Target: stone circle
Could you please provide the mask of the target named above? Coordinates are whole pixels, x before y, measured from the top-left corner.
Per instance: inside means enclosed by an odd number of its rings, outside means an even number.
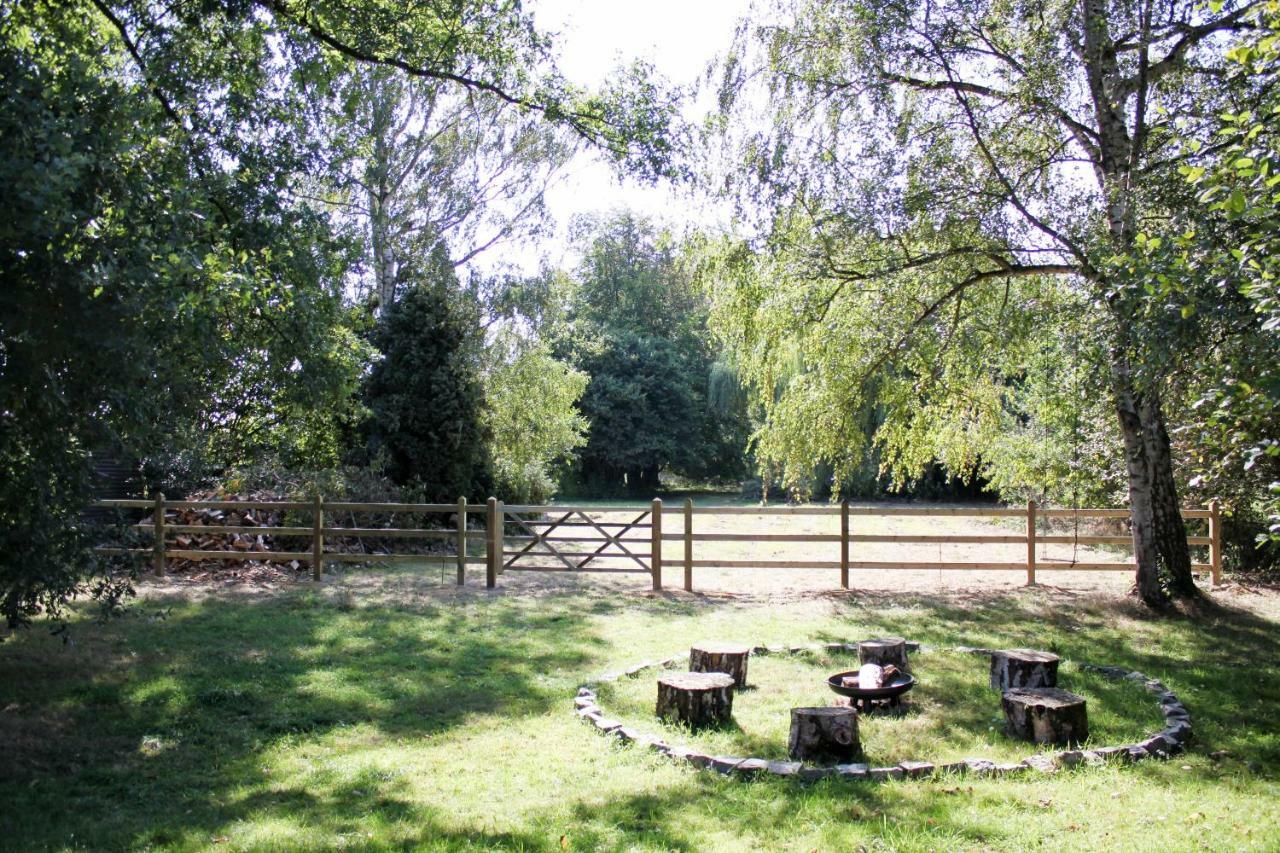
[[[1163,683],[1136,670],[1080,662],[1081,669],[1115,680],[1129,680],[1142,686],[1147,692],[1155,694],[1166,723],[1163,729],[1138,742],[1090,749],[1068,749],[1054,753],[1037,753],[1017,763],[998,764],[987,759],[973,758],[942,764],[920,761],[903,761],[893,767],[872,767],[863,763],[812,767],[799,762],[770,760],[756,757],[712,756],[685,746],[669,744],[659,736],[634,729],[606,716],[597,702],[596,685],[636,676],[647,670],[665,668],[687,660],[687,653],[681,652],[662,659],[645,662],[618,672],[606,673],[582,685],[574,699],[574,714],[601,733],[654,751],[691,766],[743,778],[762,774],[811,781],[828,778],[876,781],[933,778],[949,774],[970,774],[980,777],[1015,777],[1031,771],[1046,772],[1082,764],[1097,765],[1109,762],[1130,763],[1153,758],[1165,759],[1182,751],[1192,736],[1191,714],[1182,702]],[[858,652],[858,643],[815,643],[783,646],[754,646],[751,654],[794,654],[811,651]],[[942,650],[988,656],[1001,650],[959,646]],[[912,652],[921,651],[920,643],[907,642],[907,649]]]

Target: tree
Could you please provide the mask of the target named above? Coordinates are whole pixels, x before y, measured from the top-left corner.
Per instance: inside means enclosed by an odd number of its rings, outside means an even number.
[[[73,595],[92,589],[112,600],[128,590],[89,549],[95,537],[81,513],[93,496],[90,452],[120,448],[137,459],[198,423],[240,445],[258,440],[239,431],[239,399],[263,399],[262,412],[327,398],[351,378],[352,366],[338,342],[341,304],[335,269],[341,266],[342,246],[317,212],[246,192],[245,185],[270,184],[305,161],[305,119],[280,124],[271,157],[235,134],[244,115],[237,100],[226,104],[219,133],[200,138],[170,117],[175,108],[124,69],[130,55],[112,24],[95,11],[31,3],[6,6],[0,17],[0,80],[4,81],[6,108],[0,112],[0,470],[0,612],[12,627],[41,614],[56,614]],[[206,58],[253,48],[239,37],[205,49]],[[239,81],[238,97],[248,96],[265,81],[250,72]],[[220,169],[218,157],[238,168]]]
[[[485,351],[490,363],[484,379],[485,406],[484,421],[490,435],[495,492],[509,502],[539,503],[550,499],[557,490],[552,467],[569,459],[573,451],[586,443],[587,420],[576,408],[589,382],[588,375],[553,357],[550,347],[544,341],[523,339],[510,329],[504,329]]]
[[[682,136],[673,99],[642,67],[590,93],[568,86],[550,61],[549,44],[518,6],[497,0],[407,6],[386,0],[347,3],[259,0],[224,5],[182,0],[159,6],[138,0],[21,0],[0,7],[0,78],[4,84],[0,234],[0,479],[0,520],[5,548],[0,567],[0,610],[10,625],[59,611],[69,598],[89,588],[124,590],[103,580],[79,514],[93,494],[87,454],[106,442],[137,456],[177,435],[238,434],[240,447],[289,444],[305,458],[324,457],[333,443],[289,435],[296,415],[348,397],[360,364],[358,336],[347,333],[341,297],[356,256],[330,205],[336,183],[320,120],[353,63],[378,65],[499,100],[571,131],[641,176],[665,173]]]
[[[706,304],[680,263],[674,242],[650,223],[630,213],[620,212],[608,216],[579,219],[574,231],[582,247],[582,259],[569,303],[567,321],[557,340],[558,351],[591,378],[580,405],[591,426],[588,442],[578,453],[579,472],[588,490],[607,493],[624,489],[634,494],[652,494],[659,486],[659,473],[665,469],[691,476],[735,476],[741,469],[744,434],[729,413],[717,411],[707,399],[714,358],[706,328]]]
[[[888,387],[911,392],[890,401],[902,423],[880,439],[900,448],[922,437],[927,418],[944,418],[961,433],[997,410],[995,370],[968,358],[968,376],[947,372],[940,358],[963,346],[1008,354],[1035,316],[1039,295],[1057,291],[1086,306],[1088,343],[1106,353],[1107,389],[1122,437],[1140,596],[1154,607],[1174,596],[1195,597],[1165,410],[1168,379],[1183,367],[1183,352],[1166,344],[1186,337],[1180,309],[1153,298],[1131,262],[1146,231],[1169,214],[1167,192],[1185,155],[1167,142],[1171,128],[1202,138],[1210,133],[1224,60],[1219,42],[1251,26],[1246,13],[1258,3],[1183,3],[1052,0],[1030,5],[991,0],[814,2],[784,4],[778,23],[746,28],[726,65],[722,96],[728,125],[762,103],[751,81],[766,79],[770,121],[729,140],[748,162],[730,178],[744,214],[756,213],[766,257],[753,263],[756,275],[724,276],[719,325],[754,379],[771,418],[765,430],[786,432],[794,454],[811,448],[798,413],[824,407],[852,410],[886,373],[906,378]],[[800,358],[805,367],[775,400],[771,378],[786,358]],[[825,327],[844,350],[818,351],[834,343],[813,330]],[[719,266],[751,252],[727,249]],[[925,410],[912,406],[922,393],[936,402]]]
[[[352,189],[340,209],[356,217],[367,238],[370,278],[367,289],[374,306],[389,306],[405,283],[414,279],[413,268],[443,242],[455,267],[463,266],[493,248],[538,234],[545,222],[545,192],[574,149],[564,133],[542,119],[485,94],[457,93],[442,81],[415,78],[397,69],[355,67],[343,91],[342,108],[334,115],[342,161],[337,164]]]
[[[1267,520],[1253,528],[1260,545],[1270,545],[1271,554],[1241,553],[1242,562],[1275,561],[1280,541],[1280,357],[1280,196],[1277,192],[1280,156],[1280,2],[1262,3],[1248,21],[1255,26],[1228,50],[1228,101],[1216,116],[1216,132],[1207,146],[1197,137],[1178,138],[1190,155],[1180,171],[1200,195],[1164,230],[1162,245],[1146,248],[1150,282],[1193,314],[1213,313],[1215,348],[1204,361],[1204,375],[1190,394],[1195,403],[1183,432],[1194,449],[1189,462],[1196,488],[1228,499],[1233,516],[1241,522]]]
[[[476,497],[488,488],[490,478],[485,450],[489,439],[482,419],[483,390],[479,368],[482,340],[479,334],[478,305],[459,291],[457,281],[442,249],[435,251],[433,269],[384,312],[374,332],[373,344],[383,356],[371,369],[363,394],[369,411],[368,444],[370,459],[385,458],[388,473],[395,482],[419,489],[428,502],[451,502],[462,496]]]

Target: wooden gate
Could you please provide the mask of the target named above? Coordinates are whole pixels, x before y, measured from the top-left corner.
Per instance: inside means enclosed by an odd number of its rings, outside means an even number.
[[[596,507],[554,506],[503,506],[504,528],[509,532],[505,536],[500,571],[623,573],[653,574],[654,517],[654,510],[621,509],[613,512]],[[608,520],[592,516],[609,516]]]

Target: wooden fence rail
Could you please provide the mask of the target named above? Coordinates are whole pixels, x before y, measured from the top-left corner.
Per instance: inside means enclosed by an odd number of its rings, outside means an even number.
[[[687,499],[682,508],[683,528],[678,532],[664,532],[662,499],[642,506],[507,505],[491,497],[481,511],[462,498],[450,504],[326,502],[319,495],[311,501],[172,501],[159,494],[150,499],[99,500],[95,506],[125,510],[151,510],[151,521],[132,525],[154,535],[151,549],[100,548],[100,553],[151,555],[154,574],[164,577],[168,558],[196,560],[223,559],[309,562],[313,579],[320,580],[326,562],[431,562],[456,565],[456,584],[465,584],[467,565],[485,565],[487,587],[494,588],[505,571],[621,573],[648,573],[654,590],[662,590],[664,565],[683,567],[683,588],[694,590],[694,568],[839,569],[841,588],[848,588],[850,570],[1020,571],[1031,586],[1043,571],[1135,571],[1134,562],[1037,563],[1037,544],[1132,545],[1130,536],[1040,534],[1040,519],[1128,519],[1129,512],[1121,508],[1054,509],[1028,502],[1025,507],[851,507],[848,502],[826,506],[695,506]],[[853,546],[861,543],[1003,545],[1026,544],[1025,561],[876,561],[852,559]],[[1025,519],[1025,532],[982,534],[851,534],[851,518],[868,517],[963,517]],[[838,529],[831,533],[753,533],[695,532],[695,517],[727,515],[783,516],[829,516],[838,518]],[[838,558],[772,559],[697,559],[696,543],[736,543],[838,544]],[[256,551],[173,548],[166,537],[186,533],[221,535],[256,534],[310,539],[307,551]],[[168,510],[221,510],[277,510],[311,514],[309,526],[169,524]],[[455,546],[452,554],[364,554],[325,549],[334,539],[445,539]],[[1207,521],[1207,535],[1187,537],[1190,546],[1208,548],[1208,563],[1193,563],[1193,570],[1209,572],[1214,586],[1222,582],[1221,514],[1216,500],[1208,508],[1183,510],[1184,519]],[[415,516],[447,514],[448,527],[337,527],[326,523],[326,513],[397,513]],[[466,528],[469,514],[484,517],[483,556],[469,556],[467,544],[481,535]],[[681,561],[664,559],[663,542],[681,542],[683,550]],[[627,513],[627,521],[600,520],[602,513]],[[571,545],[586,546],[587,550],[572,550]]]

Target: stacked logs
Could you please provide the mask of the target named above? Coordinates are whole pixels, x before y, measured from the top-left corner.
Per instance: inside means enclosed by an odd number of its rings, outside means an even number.
[[[245,527],[244,533],[199,532],[183,531],[173,535],[170,547],[179,550],[214,551],[239,551],[245,554],[244,561],[222,560],[222,568],[235,569],[265,562],[254,558],[254,553],[289,550],[277,541],[269,528],[285,525],[284,512],[273,509],[259,508],[241,509],[182,508],[165,510],[165,526]],[[186,501],[271,502],[283,500],[280,496],[269,492],[226,495],[209,492],[191,494]],[[179,572],[195,568],[217,565],[211,562],[172,557],[167,565],[170,570]],[[294,561],[292,568],[297,569],[302,565]]]
[[[310,549],[310,534],[278,534],[272,528],[289,527],[311,527],[310,511],[295,517],[277,508],[223,509],[201,507],[166,509],[165,526],[244,527],[244,533],[181,531],[170,534],[169,547],[174,550],[244,552],[244,559],[198,560],[174,557],[168,561],[168,569],[175,572],[204,571],[234,572],[276,565],[298,571],[309,569],[309,562],[296,560],[284,562],[255,558],[255,554],[270,552],[304,552]],[[325,536],[325,553],[366,554],[372,559],[391,553],[430,553],[443,545],[426,540],[389,539]],[[203,491],[190,494],[182,500],[192,502],[270,503],[296,500],[271,491],[236,493]],[[421,524],[422,516],[412,516],[397,525],[395,517],[372,520],[352,513],[349,518],[326,517],[325,526],[378,527],[401,529]]]

